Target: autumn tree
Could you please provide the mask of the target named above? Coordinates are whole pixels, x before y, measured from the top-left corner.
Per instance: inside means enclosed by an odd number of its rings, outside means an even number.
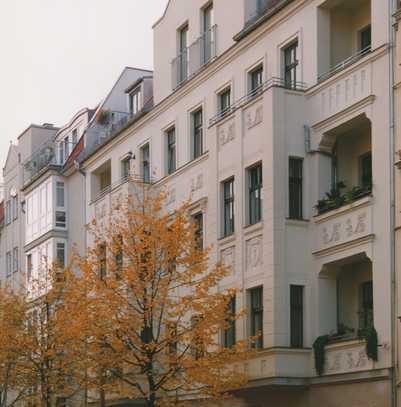
[[[3,288],[0,292],[0,407],[13,406],[15,405],[27,396],[31,383],[27,374],[26,365],[24,357],[25,352],[26,324],[26,303],[23,296],[19,296]]]
[[[118,201],[113,207],[109,217],[101,223],[95,219],[89,227],[93,243],[84,257],[76,256],[75,263],[78,273],[70,275],[66,300],[63,305],[64,323],[76,351],[82,352],[79,358],[88,369],[87,384],[101,390],[103,405],[105,394],[110,398],[142,399],[148,407],[173,405],[185,399],[220,399],[244,384],[247,378],[233,367],[249,357],[247,340],[237,342],[228,347],[221,346],[221,338],[225,331],[233,328],[234,321],[241,316],[228,310],[235,296],[235,290],[219,291],[219,284],[229,271],[222,264],[212,262],[209,248],[203,248],[198,233],[189,213],[190,202],[184,203],[173,211],[165,211],[166,195],[162,192],[135,185],[137,192],[124,202]]]
[[[51,407],[58,395],[66,395],[70,398],[78,389],[76,383],[72,381],[74,365],[66,356],[68,343],[63,336],[62,322],[59,318],[58,307],[62,303],[64,294],[64,281],[63,274],[57,265],[43,268],[44,273],[35,282],[31,281],[27,291],[21,294],[16,294],[6,291],[0,293],[0,386],[1,391],[0,406],[13,405],[21,401],[30,402],[38,406]],[[47,261],[42,262],[47,265]]]

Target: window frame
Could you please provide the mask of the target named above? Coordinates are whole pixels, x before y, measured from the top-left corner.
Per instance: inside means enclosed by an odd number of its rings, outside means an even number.
[[[222,236],[227,237],[233,235],[235,232],[235,181],[234,177],[231,177],[221,183],[222,201]]]
[[[204,139],[203,141],[204,133],[204,119],[203,106],[200,107],[191,112],[191,159],[194,160],[200,157],[204,154]],[[196,120],[200,117],[200,120]]]
[[[234,295],[230,300],[227,306],[227,315],[226,324],[229,326],[223,330],[222,337],[222,343],[225,348],[232,348],[236,343],[236,322],[235,318],[236,314],[236,296]]]
[[[131,172],[131,157],[128,155],[121,159],[120,163],[121,179],[123,181],[127,180],[130,176]]]
[[[247,218],[247,226],[254,225],[261,222],[263,218],[263,201],[262,197],[263,185],[263,169],[262,162],[259,162],[251,166],[246,169],[247,191],[247,211],[248,209]],[[260,179],[260,183],[253,185],[252,180],[253,182],[252,174],[253,176],[253,171],[256,171],[256,179]]]
[[[128,93],[128,104],[130,114],[133,116],[137,115],[141,110],[142,108],[142,87],[141,84]]]
[[[171,125],[164,133],[165,137],[166,159],[166,175],[170,175],[177,170],[177,146],[176,127]],[[170,140],[172,133],[175,141],[171,142]]]
[[[359,156],[359,180],[360,186],[367,189],[372,188],[373,180],[372,156],[372,151],[367,151],[369,152],[364,153]],[[364,162],[367,158],[370,162],[369,174],[368,175],[364,174],[365,166],[364,168],[365,164]],[[366,182],[364,179],[367,175],[370,179],[368,180],[371,182]]]
[[[293,284],[295,285],[290,285],[290,344],[291,348],[303,348],[304,344],[304,311],[305,289],[304,285],[297,285]]]
[[[144,183],[150,183],[151,177],[151,166],[150,159],[151,155],[150,148],[150,141],[143,143],[140,147],[141,172],[140,176],[142,180]]]
[[[19,271],[19,251],[18,247],[14,247],[12,251],[12,272],[15,273]]]
[[[202,210],[198,210],[200,211],[194,212],[191,216],[191,217],[193,221],[196,226],[195,232],[195,236],[197,247],[199,250],[203,250],[204,246],[204,215]]]
[[[359,51],[364,52],[362,51],[366,51],[372,47],[372,28],[371,24],[369,24],[365,26],[358,31],[358,43]],[[367,32],[369,35],[369,44],[365,46],[363,46],[364,40],[364,36]]]
[[[263,349],[263,328],[264,318],[263,295],[263,285],[255,287],[248,289],[249,305],[249,316],[250,320],[249,327],[250,336],[256,337],[260,331],[260,334],[252,345],[253,348],[259,349]],[[254,299],[258,294],[259,306],[255,306],[258,304],[254,304]],[[259,322],[261,326],[259,330],[257,330]],[[258,323],[256,319],[260,319]]]
[[[248,77],[248,97],[252,97],[256,96],[260,94],[263,86],[264,80],[264,64],[263,62],[259,62],[258,64],[248,71],[247,75]]]
[[[290,156],[288,162],[288,196],[289,208],[288,206],[289,219],[299,220],[303,220],[303,177],[304,169],[303,171],[304,160],[302,157],[298,157]],[[297,177],[294,173],[295,169],[292,169],[292,163],[300,164],[300,172]],[[298,193],[298,198],[294,197],[294,193],[296,196]]]
[[[231,85],[228,85],[220,91],[218,92],[217,97],[217,108],[218,112],[217,112],[220,117],[223,117],[227,115],[231,110],[232,97],[231,96],[232,92]]]
[[[299,41],[297,37],[289,43],[285,45],[282,49],[283,73],[284,85],[288,88],[292,89],[296,88],[298,80],[297,75],[298,77],[299,57],[298,59],[299,45]]]
[[[61,241],[56,241],[56,259],[57,263],[61,268],[65,268],[66,264],[66,243]],[[62,251],[63,255],[62,261],[59,260],[61,260],[60,251]]]

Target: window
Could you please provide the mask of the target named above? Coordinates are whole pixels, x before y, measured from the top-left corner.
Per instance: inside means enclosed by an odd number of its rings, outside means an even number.
[[[65,205],[65,187],[64,182],[56,182],[56,206],[59,207],[64,207]]]
[[[359,329],[364,330],[371,328],[373,325],[373,312],[374,308],[373,303],[373,285],[372,281],[368,281],[361,284],[360,289],[360,300],[359,323]]]
[[[259,66],[252,70],[249,74],[249,92],[250,96],[253,96],[259,94],[263,83],[263,66],[261,63]]]
[[[231,178],[230,180],[223,182],[222,186],[223,190],[223,235],[228,236],[234,233],[234,178]]]
[[[235,322],[236,310],[236,297],[232,297],[227,307],[227,317],[226,322],[227,326],[224,331],[223,336],[223,341],[224,347],[229,348],[233,347],[235,345],[236,341],[236,331],[235,333],[236,326]]]
[[[66,212],[64,211],[56,211],[56,227],[65,228],[66,228]]]
[[[67,136],[64,140],[64,155],[62,163],[64,163],[67,159],[69,155],[69,139]]]
[[[129,110],[132,115],[136,115],[141,109],[141,96],[142,92],[140,86],[133,91],[129,94]]]
[[[212,57],[214,55],[212,54],[213,34],[212,30],[213,24],[213,5],[211,2],[207,7],[203,9],[203,51],[202,60],[204,64],[208,62]]]
[[[195,315],[197,316],[193,316],[191,320],[192,334],[191,351],[192,355],[196,360],[202,358],[205,352],[205,345],[200,334],[198,336],[197,331],[201,329],[198,327],[201,323],[203,319],[203,315]]]
[[[129,157],[125,157],[121,162],[121,179],[124,180],[128,179],[130,175],[130,168],[131,158]]]
[[[226,114],[230,111],[231,99],[231,88],[229,87],[219,93],[218,98],[218,111],[220,115],[220,116],[224,116]]]
[[[167,154],[167,174],[171,174],[176,171],[176,140],[175,127],[173,127],[166,132]]]
[[[200,109],[193,113],[192,114],[192,158],[195,159],[199,157],[203,154],[203,114],[202,109]]]
[[[194,215],[193,214],[193,219],[195,226],[195,237],[198,249],[201,250],[203,249],[203,214],[204,213],[200,212]]]
[[[249,218],[249,224],[252,225],[257,223],[261,221],[262,215],[261,207],[262,201],[261,195],[262,187],[262,166],[263,165],[259,164],[255,166],[248,169],[248,180]]]
[[[290,331],[290,339],[291,347],[296,348],[303,348],[303,296],[304,288],[303,286],[291,285],[290,288],[290,324],[291,322]]]
[[[72,132],[72,141],[74,147],[77,144],[78,140],[78,129],[74,129]]]
[[[18,272],[19,268],[19,254],[18,247],[15,247],[13,250],[13,271],[14,273]]]
[[[359,43],[360,49],[361,51],[370,49],[371,47],[371,25],[369,25],[361,30],[360,33],[360,45]]]
[[[56,256],[57,262],[59,267],[64,268],[65,266],[66,261],[65,260],[65,243],[61,242],[58,242],[56,245]]]
[[[67,407],[67,398],[65,397],[57,397],[56,402],[56,407]]]
[[[187,54],[188,40],[188,25],[186,25],[178,31],[178,83],[181,83],[187,79],[188,73],[188,58]]]
[[[18,218],[18,195],[12,197],[12,219],[15,220]]]
[[[177,355],[178,347],[178,326],[177,322],[173,321],[169,321],[167,324],[168,336],[168,343],[169,341],[168,350],[168,355],[173,356]]]
[[[107,271],[107,257],[106,246],[105,244],[101,244],[98,248],[99,264],[99,277],[102,279],[106,277]]]
[[[372,186],[372,156],[371,152],[367,152],[369,153],[364,154],[359,158],[360,166],[360,184],[363,188],[370,189]]]
[[[141,149],[142,172],[142,178],[145,183],[149,183],[150,181],[150,155],[149,144],[145,144]]]
[[[250,335],[257,338],[254,346],[259,349],[263,348],[263,287],[258,287],[249,290],[250,308]]]
[[[28,282],[31,281],[32,277],[33,266],[32,259],[32,254],[28,254],[27,257],[27,280]]]
[[[121,275],[121,274],[123,266],[123,237],[120,235],[118,235],[116,241],[116,246],[117,244],[116,251],[115,260],[117,275],[119,278]]]
[[[302,206],[303,198],[303,160],[300,158],[289,158],[289,219],[303,219],[303,204]]]
[[[62,141],[60,141],[58,146],[59,156],[59,164],[63,164],[64,162],[64,142]]]
[[[298,61],[297,57],[298,41],[296,41],[284,49],[284,78],[285,86],[291,88],[295,88],[297,81],[297,73]]]
[[[10,224],[12,220],[12,205],[11,200],[7,200],[9,201],[6,201],[5,212],[5,219],[6,225]]]
[[[6,253],[6,277],[10,277],[12,273],[12,254],[10,251]]]

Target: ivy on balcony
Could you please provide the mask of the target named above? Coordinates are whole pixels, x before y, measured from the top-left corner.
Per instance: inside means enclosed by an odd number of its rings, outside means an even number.
[[[336,184],[336,186],[330,190],[330,192],[326,193],[326,197],[318,201],[317,205],[315,206],[318,215],[320,215],[339,208],[345,205],[350,204],[358,200],[367,196],[371,195],[372,191],[372,187],[370,184],[366,186],[355,186],[350,190],[344,193],[341,191],[347,187],[344,182],[341,181]]]

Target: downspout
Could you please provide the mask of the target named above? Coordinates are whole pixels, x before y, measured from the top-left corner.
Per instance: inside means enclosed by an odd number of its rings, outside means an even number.
[[[388,0],[388,10],[389,14],[388,19],[389,51],[389,63],[388,67],[389,71],[389,142],[390,188],[390,234],[391,238],[390,251],[391,292],[391,337],[392,341],[391,352],[392,369],[391,380],[391,398],[393,407],[397,407],[397,381],[396,374],[397,352],[396,317],[396,281],[395,258],[395,169],[395,165],[394,161],[395,153],[395,130],[394,115],[395,111],[394,104],[394,84],[395,80],[394,75],[394,33],[392,21],[392,16],[395,10],[394,4],[396,0]]]

